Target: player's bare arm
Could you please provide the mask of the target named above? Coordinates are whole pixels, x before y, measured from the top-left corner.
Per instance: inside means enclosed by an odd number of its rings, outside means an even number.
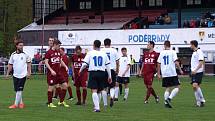
[[[143,76],[142,75],[144,64],[143,62],[141,68],[139,72],[139,76]]]
[[[183,70],[182,70],[178,61],[175,61],[176,66],[179,70],[181,74],[184,74]]]
[[[85,63],[83,63],[79,71],[79,76],[86,67],[87,69],[87,64]]]
[[[161,78],[161,72],[160,74],[161,70],[161,64],[159,62],[157,65],[157,74],[159,81]]]
[[[71,62],[71,66],[72,72],[73,76],[72,74],[73,78],[75,78],[74,66],[74,62]]]
[[[12,70],[13,65],[12,64],[8,64],[8,68],[5,78],[8,79],[9,75]]]
[[[56,73],[50,66],[48,62],[50,61],[48,59],[44,59],[46,60],[44,61],[46,66],[54,77],[56,74]]]
[[[116,60],[116,74],[120,73],[119,72],[119,60],[120,59]]]
[[[200,62],[196,69],[193,71],[192,72],[192,73],[194,76],[201,67],[202,69],[203,64],[204,64],[203,60],[198,61]]]
[[[108,75],[108,81],[111,85],[112,82],[112,80],[111,73],[110,64],[109,64],[105,66],[107,67],[106,68]]]
[[[125,75],[129,70],[131,65],[129,64],[128,64],[126,69],[124,73],[122,74],[123,78]]]
[[[68,71],[68,67],[67,66],[63,61],[61,58],[60,62],[62,66],[67,70],[65,71]]]
[[[27,65],[27,78],[30,78],[31,74],[31,62],[28,62]]]

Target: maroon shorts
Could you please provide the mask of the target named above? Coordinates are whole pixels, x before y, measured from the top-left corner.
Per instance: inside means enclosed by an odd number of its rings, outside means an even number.
[[[74,86],[79,87],[87,87],[87,81],[88,77],[85,75],[83,76],[76,76],[74,79]]]
[[[144,84],[147,85],[152,85],[154,77],[154,73],[148,73],[143,75],[144,80]]]
[[[47,82],[49,86],[53,86],[57,84],[62,84],[67,81],[65,79],[61,74],[57,74],[56,76],[54,76],[50,74],[48,74],[47,77]]]
[[[66,83],[69,83],[69,77],[68,76],[64,76],[64,79]]]

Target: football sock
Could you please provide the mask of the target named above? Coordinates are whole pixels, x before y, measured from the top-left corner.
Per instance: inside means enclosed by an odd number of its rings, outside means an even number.
[[[124,98],[127,99],[128,97],[129,92],[129,88],[125,88],[125,94]]]
[[[48,97],[48,104],[52,103],[53,92],[52,91],[48,91],[47,93]]]
[[[107,106],[107,93],[104,89],[102,92],[102,95],[104,106]]]
[[[151,94],[155,97],[153,98],[157,98],[158,97],[153,88],[151,86]]]
[[[17,107],[20,103],[22,96],[22,91],[17,91],[16,94],[15,104]]]
[[[77,101],[81,103],[81,95],[80,88],[76,88],[76,94],[78,99],[79,100]]]
[[[119,88],[120,87],[115,87],[115,98],[118,98]]]
[[[112,88],[110,90],[110,97],[113,99],[114,98],[115,90],[116,89]]]
[[[121,95],[122,93],[122,84],[119,84],[119,89]]]
[[[201,101],[200,100],[199,96],[197,91],[194,91],[194,94],[197,102]]]
[[[93,92],[92,95],[92,97],[94,105],[94,109],[99,110],[100,110],[99,103],[99,98],[97,93],[95,92]]]
[[[202,92],[200,86],[198,89],[197,87],[197,92],[199,97],[201,101],[201,102],[205,102],[205,100]]]
[[[73,97],[72,90],[71,86],[68,87],[68,92],[70,97]]]
[[[59,92],[60,102],[63,102],[65,98],[66,92],[67,90],[66,89],[62,89],[60,93]]]
[[[169,96],[170,92],[166,90],[164,94],[164,99],[167,100]]]
[[[83,89],[82,95],[83,99],[83,103],[85,104],[87,95],[87,89]]]
[[[171,99],[172,99],[176,96],[179,91],[179,88],[174,88],[171,93],[169,97]]]
[[[99,93],[97,93],[99,99],[99,103],[101,101],[101,97],[102,95],[100,91]]]
[[[145,99],[146,102],[149,98],[151,93],[151,88],[147,88],[147,93]]]

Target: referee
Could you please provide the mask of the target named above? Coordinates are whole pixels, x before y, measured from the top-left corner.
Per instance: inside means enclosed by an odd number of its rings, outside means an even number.
[[[24,87],[26,79],[27,78],[29,78],[31,74],[31,60],[29,56],[25,53],[23,52],[23,48],[24,44],[22,40],[20,39],[19,39],[16,44],[16,51],[12,53],[8,63],[8,68],[6,77],[8,80],[9,75],[13,68],[13,77],[14,89],[16,93],[15,102],[13,105],[9,106],[10,109],[20,108],[24,108],[24,104],[22,98],[22,94]]]

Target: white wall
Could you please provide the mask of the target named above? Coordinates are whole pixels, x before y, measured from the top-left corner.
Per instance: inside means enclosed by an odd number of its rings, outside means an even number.
[[[58,34],[58,39],[62,42],[62,46],[65,48],[73,48],[77,45],[81,45],[84,49],[86,48],[90,50],[92,47],[93,41],[97,39],[102,41],[102,44],[105,38],[110,38],[112,41],[112,46],[118,48],[120,54],[120,51],[123,46],[124,47],[128,48],[128,55],[132,54],[135,59],[135,60],[139,60],[140,52],[140,48],[145,48],[149,40],[154,41],[156,44],[155,49],[158,53],[159,52],[163,49],[163,42],[167,40],[171,41],[172,45],[172,47],[175,47],[177,52],[178,52],[178,47],[189,47],[189,42],[192,40],[197,40],[199,43],[199,47],[204,51],[210,51],[214,50],[215,46],[215,28],[187,28],[183,29],[149,29],[127,30],[102,30],[80,31],[59,31]],[[34,54],[35,54],[37,49],[41,49],[41,47],[39,46],[26,46],[25,48],[24,46],[24,51],[30,55],[32,58]],[[47,48],[49,47],[45,47],[43,48]]]

